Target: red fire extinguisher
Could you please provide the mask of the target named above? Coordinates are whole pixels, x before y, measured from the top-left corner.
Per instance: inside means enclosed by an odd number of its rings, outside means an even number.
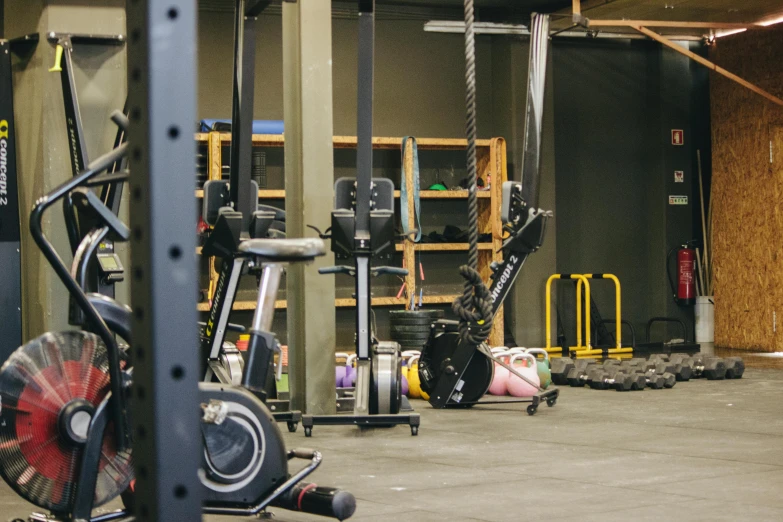
[[[694,305],[696,296],[695,281],[695,250],[693,247],[693,241],[688,242],[670,250],[667,256],[667,273],[673,294],[674,302],[683,306]],[[671,265],[670,261],[675,251],[677,254],[676,258],[677,276],[677,283],[676,288],[670,269]]]

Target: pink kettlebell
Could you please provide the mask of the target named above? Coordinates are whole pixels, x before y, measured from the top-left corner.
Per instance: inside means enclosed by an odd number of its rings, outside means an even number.
[[[516,397],[529,397],[534,395],[538,392],[540,385],[540,380],[537,368],[536,360],[533,355],[524,353],[516,353],[511,356],[509,363],[514,369],[514,370],[526,378],[523,379],[511,373],[508,377],[508,383],[507,385],[509,394]]]
[[[488,393],[498,396],[505,396],[508,391],[508,382],[509,374],[508,370],[496,362],[494,364],[494,374],[490,385],[488,389]],[[495,351],[493,348],[493,354],[496,358],[504,360],[510,355],[508,351]]]

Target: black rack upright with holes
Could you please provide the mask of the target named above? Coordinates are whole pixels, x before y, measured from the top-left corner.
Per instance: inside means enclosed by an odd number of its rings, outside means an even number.
[[[129,108],[132,120],[129,131],[130,155],[130,198],[138,210],[131,213],[131,299],[134,310],[132,354],[134,363],[132,412],[133,454],[136,477],[136,516],[139,521],[174,521],[189,522],[201,520],[203,488],[196,474],[202,459],[201,433],[198,388],[199,361],[193,354],[193,347],[198,345],[197,312],[194,301],[197,292],[196,235],[182,232],[193,229],[195,203],[193,198],[195,145],[191,132],[196,116],[196,35],[197,3],[190,0],[142,0],[127,3]]]

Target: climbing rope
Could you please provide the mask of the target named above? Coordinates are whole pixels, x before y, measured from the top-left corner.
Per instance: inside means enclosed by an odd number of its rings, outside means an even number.
[[[478,271],[478,226],[476,142],[477,131],[476,118],[476,89],[474,11],[473,0],[465,0],[464,5],[465,14],[466,110],[467,161],[468,187],[468,231],[469,235],[468,264],[460,267],[460,274],[465,280],[463,295],[454,300],[451,307],[460,320],[459,330],[463,340],[477,346],[486,340],[491,330],[493,314],[490,294]]]

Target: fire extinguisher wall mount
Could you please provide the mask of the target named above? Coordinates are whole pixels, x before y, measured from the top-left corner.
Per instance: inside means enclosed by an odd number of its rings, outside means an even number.
[[[695,248],[694,250],[695,239],[670,250],[667,256],[667,274],[675,303],[682,306],[690,306],[695,305],[696,296],[695,281]],[[671,271],[671,259],[676,251],[676,287]]]

